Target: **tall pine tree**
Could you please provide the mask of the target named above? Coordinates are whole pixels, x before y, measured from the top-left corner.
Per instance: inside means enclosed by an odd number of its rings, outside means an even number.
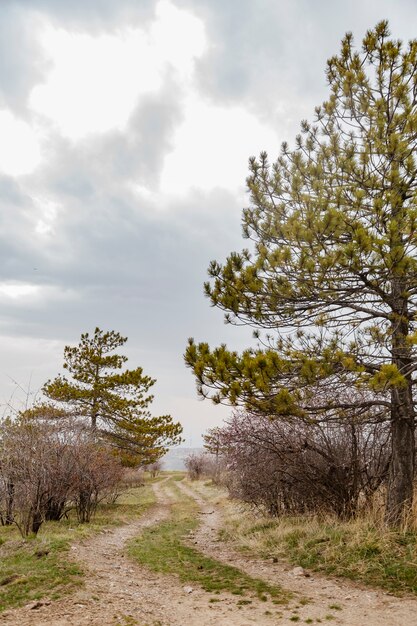
[[[296,414],[312,419],[338,418],[342,411],[371,412],[374,418],[391,420],[392,452],[385,518],[392,525],[400,522],[412,499],[415,447],[414,392],[417,363],[417,194],[417,40],[404,44],[391,38],[386,21],[366,33],[360,51],[354,48],[352,34],[345,35],[339,54],[328,61],[327,75],[331,96],[317,109],[313,124],[303,120],[294,150],[284,143],[278,160],[270,165],[266,153],[251,159],[248,186],[252,205],[243,212],[244,235],[252,241],[251,251],[231,254],[224,265],[213,261],[209,271],[213,281],[205,286],[212,303],[225,311],[228,322],[254,326],[260,339],[258,348],[238,354],[222,346],[212,351],[207,344],[190,342],[185,359],[194,372],[201,395],[242,404],[274,416]]]

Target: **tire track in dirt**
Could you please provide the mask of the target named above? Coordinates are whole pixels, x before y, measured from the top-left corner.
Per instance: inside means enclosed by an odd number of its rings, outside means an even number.
[[[227,593],[216,597],[216,603],[209,603],[213,596],[197,587],[191,591],[182,585],[176,576],[161,576],[137,565],[125,555],[126,543],[139,534],[141,530],[158,523],[169,517],[171,504],[179,499],[176,490],[171,491],[167,480],[153,484],[158,503],[137,520],[116,529],[103,532],[93,538],[72,546],[71,557],[83,566],[86,572],[85,585],[70,596],[34,608],[24,607],[7,611],[0,615],[0,624],[11,626],[111,626],[233,626],[269,625],[276,624],[276,616],[266,615],[266,604],[254,599],[251,605],[237,607],[237,597]]]
[[[80,564],[86,572],[85,585],[73,594],[35,609],[26,607],[7,611],[0,615],[0,624],[19,624],[19,626],[42,626],[93,625],[114,624],[134,613],[142,620],[149,618],[150,613],[144,601],[140,587],[136,582],[136,568],[123,554],[124,545],[142,530],[168,517],[169,513],[169,502],[162,494],[161,485],[155,483],[153,487],[157,498],[157,504],[137,520],[114,530],[105,530],[93,538],[72,546],[70,558]]]
[[[201,526],[190,535],[190,545],[207,555],[242,570],[253,577],[260,578],[272,584],[277,584],[290,591],[309,600],[308,604],[298,607],[297,612],[301,623],[307,619],[327,621],[326,615],[333,615],[332,623],[348,626],[382,626],[417,626],[417,600],[412,597],[398,598],[383,591],[363,587],[346,580],[330,579],[315,573],[307,577],[300,573],[292,566],[285,562],[273,563],[262,559],[244,556],[229,542],[219,541],[218,534],[222,524],[222,517],[220,509],[206,500],[193,488],[183,483],[177,483],[184,494],[194,499],[200,507]],[[285,624],[293,624],[289,610],[284,610],[281,620],[274,623]],[[343,610],[330,609],[330,605],[339,605]]]

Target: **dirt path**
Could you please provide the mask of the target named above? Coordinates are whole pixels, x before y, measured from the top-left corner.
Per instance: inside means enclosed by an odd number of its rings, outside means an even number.
[[[252,575],[284,586],[311,600],[303,607],[296,597],[289,607],[281,607],[255,600],[249,605],[238,606],[236,596],[221,593],[220,602],[210,602],[213,596],[196,587],[191,591],[174,577],[154,574],[138,566],[124,554],[125,544],[145,527],[158,523],[169,515],[171,503],[176,497],[164,480],[154,485],[158,503],[148,512],[136,521],[114,530],[108,531],[73,547],[72,553],[75,560],[83,565],[87,573],[85,586],[71,596],[33,608],[29,606],[6,612],[0,616],[0,625],[39,626],[108,626],[236,626],[294,624],[298,615],[300,623],[319,618],[324,624],[334,615],[333,623],[351,626],[366,625],[410,626],[417,625],[417,601],[390,597],[382,592],[364,590],[349,584],[317,577],[295,576],[291,568],[258,560],[244,558],[231,547],[217,540],[217,532],[221,522],[220,513],[207,504],[196,491],[180,483],[176,483],[184,493],[195,498],[201,509],[201,528],[189,538],[197,549],[243,570]],[[330,605],[336,603],[344,608],[338,611],[330,609]]]
[[[285,563],[275,563],[244,556],[229,544],[218,540],[218,532],[221,527],[221,512],[210,504],[195,490],[182,483],[177,483],[182,491],[196,500],[200,507],[202,523],[197,531],[190,536],[190,540],[200,551],[221,561],[232,565],[246,572],[251,576],[258,577],[281,586],[309,599],[309,603],[297,609],[301,624],[307,619],[329,621],[328,615],[334,616],[330,623],[351,626],[417,626],[417,601],[413,598],[398,598],[379,590],[372,590],[344,580],[332,580],[317,574],[305,576],[292,566]],[[284,624],[293,624],[295,620],[290,620],[288,611],[284,611],[283,620],[275,623]],[[338,610],[331,609],[331,605],[337,605],[342,608]]]
[[[43,604],[37,608],[25,607],[8,611],[0,615],[0,625],[39,626],[105,626],[109,625],[132,626],[137,624],[141,626],[250,626],[254,624],[274,624],[270,617],[266,618],[264,603],[259,602],[253,607],[243,606],[238,610],[236,596],[222,594],[221,603],[209,603],[212,595],[194,587],[191,592],[173,576],[161,576],[150,572],[138,566],[123,553],[126,542],[138,534],[141,529],[157,523],[169,515],[171,503],[175,498],[168,485],[163,482],[154,485],[158,503],[154,508],[135,522],[101,534],[81,544],[74,546],[72,552],[75,560],[83,566],[87,573],[85,586],[70,596],[54,602]]]

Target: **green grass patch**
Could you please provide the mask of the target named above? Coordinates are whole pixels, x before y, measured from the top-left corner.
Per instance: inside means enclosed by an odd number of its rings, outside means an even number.
[[[148,486],[131,489],[123,494],[115,504],[100,504],[92,524],[78,524],[73,513],[66,519],[59,522],[48,522],[43,525],[37,537],[33,537],[23,540],[14,526],[0,527],[0,611],[46,597],[53,600],[71,592],[83,583],[83,570],[75,563],[68,560],[67,556],[71,544],[109,527],[122,524],[132,518],[140,516],[155,500],[152,489]]]
[[[277,602],[286,602],[289,598],[289,594],[279,587],[267,583],[259,579],[253,578],[236,568],[222,563],[201,553],[186,543],[187,535],[196,528],[199,522],[198,517],[198,507],[194,501],[182,492],[178,493],[178,488],[170,481],[170,487],[181,502],[175,502],[172,507],[172,517],[156,526],[144,530],[142,534],[129,544],[129,554],[138,562],[156,572],[164,574],[177,574],[182,583],[191,583],[198,584],[206,591],[212,593],[228,592],[237,596],[254,595],[261,599],[273,599]]]
[[[0,611],[45,597],[55,599],[63,594],[69,592],[82,582],[82,571],[77,564],[67,561],[66,554],[69,549],[69,541],[63,538],[49,537],[41,540],[17,541],[10,540],[2,547],[0,571]]]

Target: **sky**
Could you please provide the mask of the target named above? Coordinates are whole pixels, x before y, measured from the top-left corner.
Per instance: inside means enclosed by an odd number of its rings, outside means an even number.
[[[283,141],[293,142],[302,119],[313,119],[314,109],[329,95],[324,72],[327,59],[338,51],[341,38],[351,30],[359,46],[364,33],[382,19],[389,19],[392,35],[405,41],[417,36],[417,0],[316,0],[71,0],[0,0],[0,399],[2,413],[35,401],[44,382],[62,371],[64,345],[77,345],[81,333],[114,329],[129,338],[124,348],[131,367],[143,366],[144,372],[156,378],[153,414],[170,414],[184,425],[185,446],[199,446],[205,429],[222,423],[231,410],[197,399],[192,373],[184,367],[183,356],[188,336],[215,345],[225,342],[235,350],[253,343],[249,329],[226,326],[221,312],[212,308],[202,292],[210,260],[223,261],[230,252],[245,247],[240,225],[241,211],[248,202],[245,186],[248,158],[265,149],[274,160]]]

